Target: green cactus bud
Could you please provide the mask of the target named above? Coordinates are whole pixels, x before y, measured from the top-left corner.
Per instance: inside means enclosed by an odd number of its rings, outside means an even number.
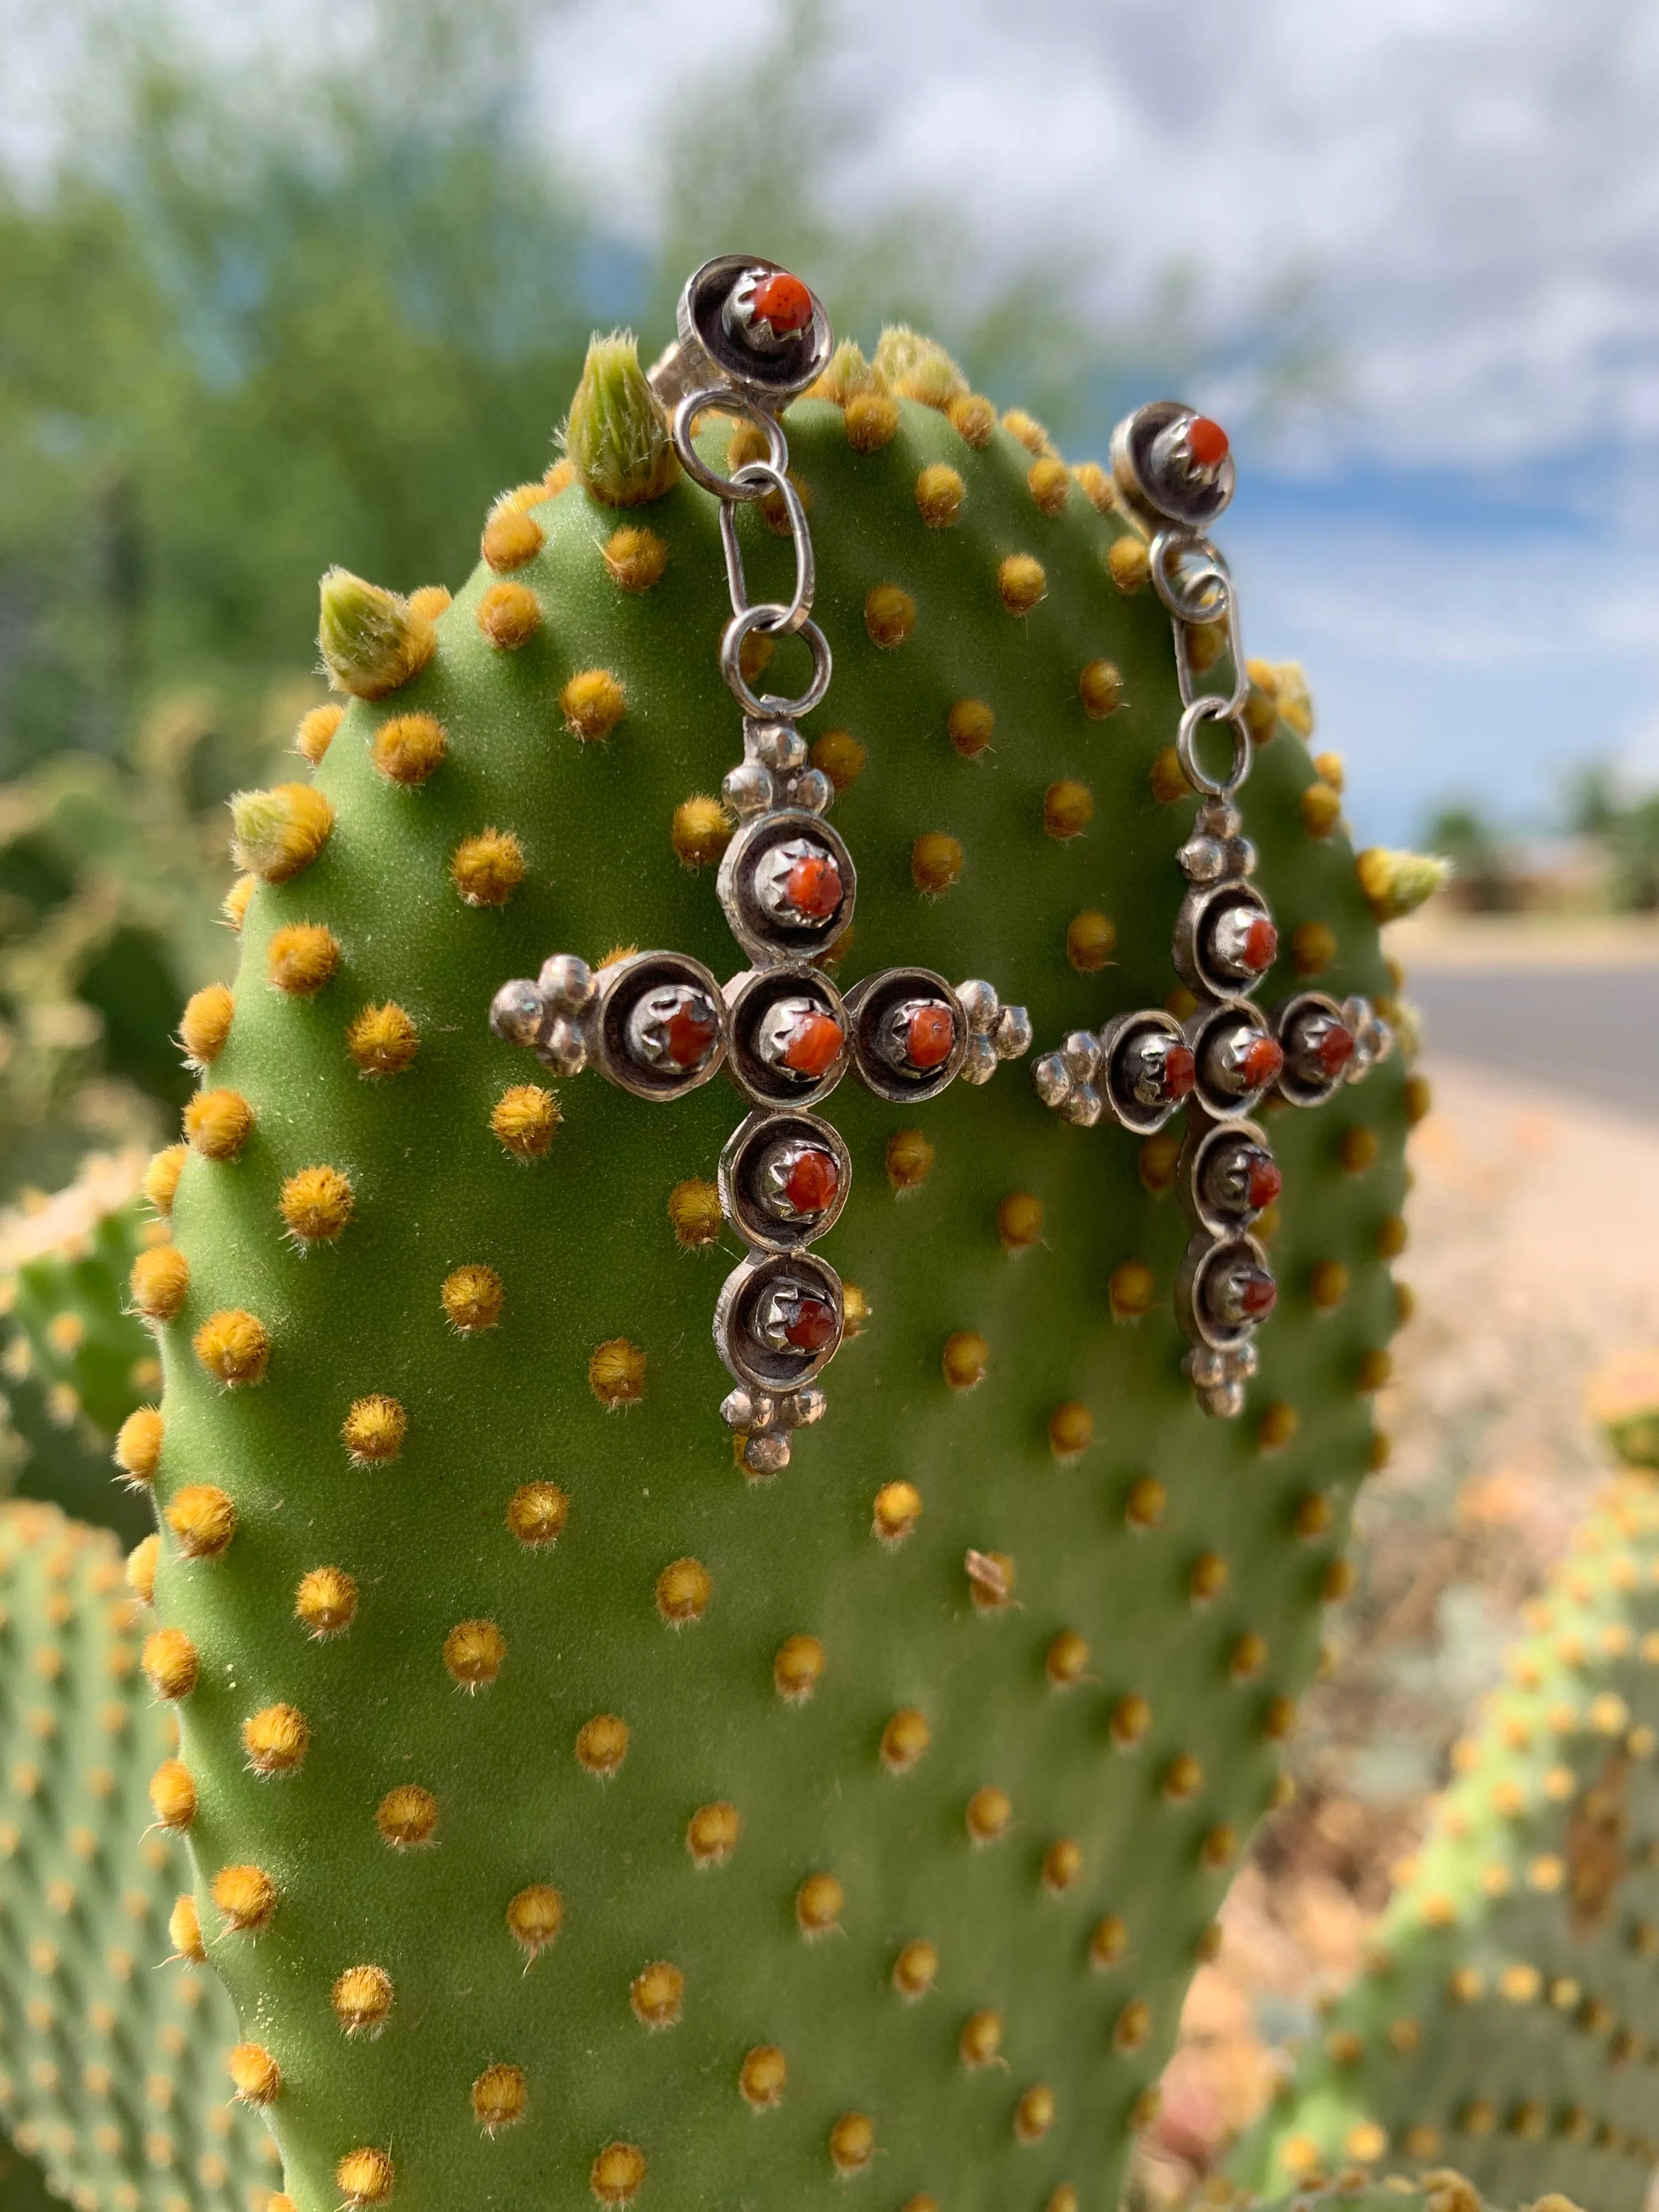
[[[913,399],[942,411],[953,401],[968,396],[970,387],[965,374],[945,349],[902,324],[884,328],[874,356],[873,368],[881,384],[897,396]]]
[[[854,2185],[883,2202],[1111,2204],[1236,1854],[1278,1790],[1279,1745],[1314,1668],[1396,1307],[1378,1236],[1401,1205],[1406,1103],[1397,1060],[1317,1112],[1278,1116],[1279,1303],[1242,1420],[1207,1421],[1184,1377],[1172,1292],[1189,1238],[1170,1158],[1048,1112],[1018,1066],[908,1110],[848,1082],[830,1103],[856,1174],[826,1251],[848,1280],[849,1341],[827,1375],[829,1413],[771,1482],[734,1461],[708,1321],[732,1249],[708,1197],[738,1107],[721,1084],[662,1106],[546,1071],[485,1026],[494,992],[555,952],[674,946],[727,976],[742,966],[714,892],[721,783],[741,737],[714,648],[728,613],[714,501],[652,462],[631,347],[599,342],[570,442],[588,477],[548,497],[506,583],[486,564],[438,618],[434,654],[395,707],[442,732],[417,786],[384,773],[386,708],[353,702],[315,769],[315,821],[287,793],[243,808],[246,857],[263,870],[173,1202],[188,1281],[161,1337],[164,1435],[136,1433],[162,1516],[151,1680],[175,1704],[199,1805],[188,1832],[208,1948],[279,2077],[266,2112],[300,2212],[385,2200],[413,2212],[474,2203],[833,2205]],[[835,767],[860,888],[845,980],[900,962],[994,980],[1047,1040],[1172,995],[1171,934],[1194,799],[1153,782],[1181,713],[1162,605],[1110,580],[1122,517],[1033,478],[1038,430],[883,395],[879,439],[852,419],[860,396],[790,407],[792,465],[809,499],[836,688],[805,732]],[[1390,985],[1344,838],[1305,836],[1297,750],[1267,746],[1245,795],[1263,888],[1285,926],[1325,925],[1335,995]],[[608,502],[651,483],[653,581],[631,589]],[[737,521],[756,595],[787,596],[790,551],[748,507]],[[328,933],[315,988],[270,988],[275,946],[300,928]],[[296,834],[333,830],[309,873],[288,873]],[[805,653],[784,641],[767,681],[791,690]],[[1316,1529],[1296,1522],[1312,1488],[1329,1502]],[[1288,952],[1268,999],[1297,988]]]
[[[1383,922],[1401,919],[1415,911],[1445,884],[1452,872],[1450,863],[1445,859],[1374,847],[1358,854],[1356,867],[1360,885],[1377,921]]]
[[[854,340],[843,339],[836,345],[821,376],[811,387],[811,397],[826,399],[844,409],[851,400],[860,395],[882,393],[885,389],[884,376],[866,359]]]
[[[426,665],[434,647],[432,620],[397,594],[374,585],[339,567],[329,570],[321,580],[319,642],[331,684],[337,690],[367,700],[376,700],[402,687]]]
[[[7,1931],[0,1949],[0,2116],[18,2150],[40,2163],[54,2197],[110,2212],[240,2212],[277,2185],[276,2149],[246,2103],[227,2103],[228,2092],[254,2078],[249,2057],[227,2079],[227,2063],[240,2041],[230,2002],[207,1966],[181,1839],[197,1813],[194,1778],[173,1753],[173,1724],[150,1698],[137,1658],[148,1610],[126,1586],[114,1537],[68,1520],[52,1506],[18,1502],[0,1508],[0,1636],[9,1693],[0,1704],[0,1884]]]
[[[1624,1475],[1611,1484],[1541,1597],[1528,1606],[1528,1634],[1505,1655],[1504,1686],[1486,1703],[1479,1726],[1453,1748],[1454,1780],[1437,1806],[1423,1846],[1396,1870],[1396,1894],[1376,1931],[1370,1967],[1327,2016],[1322,2041],[1233,2163],[1247,2185],[1269,2187],[1350,2159],[1409,2177],[1448,2158],[1496,2202],[1559,2191],[1607,2212],[1640,2212],[1659,2152],[1651,2076],[1659,2020],[1659,1490],[1647,1476]]]
[[[562,436],[566,453],[585,491],[606,507],[627,507],[659,501],[672,489],[680,472],[667,428],[639,362],[637,342],[633,334],[617,331],[592,339]]]

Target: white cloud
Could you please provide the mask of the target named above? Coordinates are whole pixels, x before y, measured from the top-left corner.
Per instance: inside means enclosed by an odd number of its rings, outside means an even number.
[[[1345,436],[1396,460],[1488,460],[1608,438],[1648,441],[1659,428],[1659,173],[1651,123],[1659,102],[1659,13],[1628,0],[1370,0],[1363,7],[1310,0],[846,0],[836,79],[849,88],[868,132],[843,184],[854,210],[920,187],[947,196],[1000,264],[1014,268],[1038,246],[1073,242],[1106,270],[1096,304],[1103,319],[1178,254],[1198,261],[1212,332],[1247,340],[1267,283],[1285,270],[1312,270],[1346,358],[1355,413]],[[750,0],[723,16],[718,40],[683,0],[582,0],[549,31],[547,98],[560,137],[618,181],[617,212],[648,231],[662,116],[702,71],[719,73],[758,43],[776,8]]]

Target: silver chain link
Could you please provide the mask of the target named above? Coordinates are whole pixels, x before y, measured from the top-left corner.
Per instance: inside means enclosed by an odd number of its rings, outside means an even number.
[[[1250,690],[1240,635],[1237,592],[1227,562],[1207,538],[1188,527],[1159,529],[1150,547],[1151,574],[1157,594],[1172,618],[1176,671],[1183,710],[1176,741],[1182,769],[1194,787],[1211,799],[1230,799],[1240,790],[1252,767],[1253,743],[1243,714]],[[1193,662],[1193,630],[1220,623],[1225,625],[1224,656],[1232,672],[1231,689],[1225,694],[1200,688],[1200,674]],[[1232,763],[1226,776],[1218,780],[1206,769],[1197,755],[1197,734],[1205,722],[1229,723],[1233,732]]]
[[[745,715],[754,720],[794,722],[820,704],[828,692],[833,665],[829,641],[810,616],[816,587],[815,556],[804,504],[788,473],[788,444],[780,419],[726,386],[707,386],[684,397],[674,410],[672,432],[675,450],[688,475],[720,501],[719,522],[732,618],[722,632],[720,656],[721,674]],[[769,493],[782,501],[795,562],[794,590],[789,602],[750,600],[737,526],[737,507],[764,500]],[[805,690],[794,697],[754,690],[741,665],[742,647],[750,635],[800,637],[811,656],[811,673]],[[727,476],[720,475],[696,453],[691,427],[698,416],[709,410],[734,416],[760,430],[768,443],[768,458],[746,463]]]

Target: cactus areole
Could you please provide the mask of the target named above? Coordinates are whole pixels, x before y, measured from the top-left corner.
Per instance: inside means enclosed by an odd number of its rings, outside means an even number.
[[[323,580],[321,646],[339,701],[301,726],[309,776],[235,801],[240,975],[186,1026],[203,1079],[163,1176],[173,1239],[136,1287],[166,1378],[122,1447],[159,1516],[142,1577],[143,1668],[179,1739],[151,1795],[188,1850],[201,1942],[240,2017],[229,2079],[274,2139],[294,2207],[830,2207],[1109,2212],[1242,1841],[1281,1793],[1279,1750],[1316,1667],[1355,1488],[1384,1451],[1371,1416],[1395,1319],[1403,1137],[1424,1086],[1380,1049],[1395,1012],[1376,923],[1431,887],[1398,854],[1357,870],[1297,670],[1242,661],[1237,624],[1170,611],[1153,549],[1202,532],[1233,488],[1227,441],[1191,408],[1137,417],[1115,471],[1066,465],[1030,416],[999,416],[940,347],[896,327],[866,361],[789,271],[728,256],[687,285],[675,344],[647,380],[628,337],[595,338],[553,468],[495,503],[471,580],[401,597],[336,569]],[[1189,779],[1182,693],[1200,675],[1253,762],[1247,838]],[[1036,1037],[1101,1110],[1068,1114],[1012,1066]],[[1252,1348],[1205,1387],[1194,1364],[1209,1332]],[[130,2186],[161,2212],[139,2143]]]

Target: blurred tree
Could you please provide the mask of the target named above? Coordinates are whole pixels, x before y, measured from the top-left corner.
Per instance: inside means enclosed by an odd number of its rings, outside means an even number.
[[[1567,791],[1568,827],[1599,844],[1607,857],[1608,900],[1617,911],[1649,913],[1659,909],[1659,793],[1628,795],[1613,770],[1604,763],[1594,763],[1577,773]]]
[[[1620,805],[1617,777],[1606,763],[1593,763],[1575,770],[1567,785],[1565,814],[1567,829],[1573,833],[1599,838],[1608,831],[1618,817]]]
[[[1457,902],[1469,910],[1491,912],[1511,909],[1521,902],[1521,889],[1509,854],[1491,822],[1472,805],[1456,803],[1443,805],[1431,818],[1425,830],[1425,849],[1445,856],[1454,866],[1451,894]]]

